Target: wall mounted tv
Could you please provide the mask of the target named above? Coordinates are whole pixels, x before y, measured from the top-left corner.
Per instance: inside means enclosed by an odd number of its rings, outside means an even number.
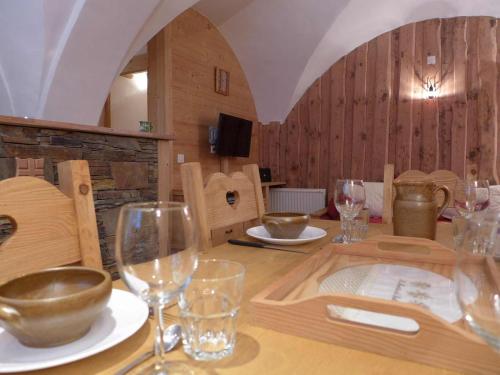
[[[229,156],[248,157],[250,152],[252,125],[252,121],[222,113],[220,113],[219,119],[217,140],[216,145],[216,151],[219,156]]]

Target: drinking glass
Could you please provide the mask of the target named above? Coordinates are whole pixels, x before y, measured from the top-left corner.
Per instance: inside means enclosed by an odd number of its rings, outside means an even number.
[[[467,220],[465,217],[461,216],[455,216],[452,218],[452,222],[453,238],[454,246],[457,250],[462,244],[467,227]]]
[[[212,259],[208,260],[200,260],[198,268],[193,276],[191,283],[179,296],[180,317],[183,328],[183,344],[185,352],[195,359],[204,361],[217,360],[229,356],[233,353],[236,340],[236,323],[242,297],[245,269],[240,263],[224,260]]]
[[[466,180],[457,184],[454,194],[455,206],[460,215],[467,218],[472,216],[473,214],[483,212],[489,207],[489,184],[488,180]]]
[[[153,309],[156,322],[155,353],[155,364],[145,369],[146,373],[157,374],[192,373],[188,368],[178,363],[167,363],[164,359],[163,327],[161,313],[162,307],[172,301],[188,285],[197,266],[197,241],[195,225],[188,206],[183,203],[171,202],[148,202],[127,204],[122,207],[118,220],[116,238],[116,259],[121,278],[130,290],[149,304]]]
[[[493,257],[500,223],[498,216],[494,215],[488,215],[484,218],[467,219],[467,225],[463,239],[457,248],[457,263],[455,273],[455,283],[458,302],[463,311],[465,320],[474,332],[480,336],[491,346],[496,350],[500,352],[500,287],[499,262]]]
[[[343,243],[347,244],[352,243],[352,239],[353,219],[357,216],[364,206],[365,202],[365,192],[364,185],[362,180],[348,179],[341,180],[337,180],[335,192],[335,206],[340,214],[343,223],[342,227],[343,235]]]
[[[352,242],[358,242],[363,241],[367,237],[369,221],[370,216],[370,212],[368,208],[363,208],[355,218],[354,218],[352,226],[352,231],[351,238]]]

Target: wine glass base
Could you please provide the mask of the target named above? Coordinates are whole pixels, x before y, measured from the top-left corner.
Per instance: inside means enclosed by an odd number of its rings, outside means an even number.
[[[140,369],[136,374],[151,375],[193,375],[196,373],[190,367],[183,363],[179,362],[162,362],[164,363],[153,362],[152,364],[146,367]]]
[[[484,329],[478,324],[476,322],[472,316],[466,313],[465,319],[474,332],[478,335],[491,347],[496,351],[500,353],[500,337],[496,336],[490,332]]]
[[[332,244],[333,243],[342,244],[344,243],[344,236],[341,234],[340,234],[336,236],[331,239]]]
[[[356,238],[349,241],[348,241],[344,235],[340,234],[331,239],[332,244],[333,243],[340,244],[352,244],[363,241],[363,239],[358,239]]]

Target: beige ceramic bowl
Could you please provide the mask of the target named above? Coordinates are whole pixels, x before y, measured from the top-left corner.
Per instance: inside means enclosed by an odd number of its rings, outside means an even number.
[[[23,276],[10,281],[0,286],[0,324],[24,345],[35,347],[48,347],[66,344],[83,336],[107,304],[112,289],[110,275],[104,271],[83,267],[59,267],[45,270]]]
[[[271,213],[266,213],[262,218],[263,225],[273,238],[288,239],[295,239],[299,237],[308,224],[310,219],[309,215],[303,213],[281,212],[273,212]]]

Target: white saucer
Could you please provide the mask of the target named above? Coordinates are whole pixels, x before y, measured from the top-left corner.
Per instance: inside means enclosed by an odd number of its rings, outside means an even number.
[[[450,323],[454,323],[463,317],[455,294],[453,281],[437,273],[413,267],[386,264],[354,266],[342,269],[324,279],[319,286],[319,293],[332,293],[351,294],[420,305],[434,314]],[[413,319],[334,305],[327,305],[328,310],[331,317],[339,317],[350,321],[408,332],[418,332],[420,326]],[[467,285],[468,294],[474,301],[477,297],[477,291],[469,279]]]
[[[265,242],[273,244],[286,245],[298,245],[307,243],[315,240],[320,239],[326,236],[327,232],[323,229],[311,226],[307,226],[297,239],[284,239],[272,238],[269,233],[264,226],[257,226],[250,228],[246,231],[247,235]]]
[[[86,335],[72,343],[52,348],[30,348],[19,343],[16,338],[12,336],[2,328],[0,328],[0,373],[7,373],[37,370],[56,366],[68,363],[94,355],[116,345],[132,335],[141,327],[147,319],[149,312],[147,304],[131,293],[123,290],[114,289],[107,306]]]

